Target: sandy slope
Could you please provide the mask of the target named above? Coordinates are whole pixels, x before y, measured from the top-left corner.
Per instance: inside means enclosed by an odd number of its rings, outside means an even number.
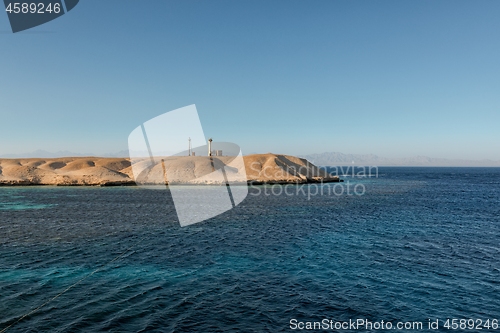
[[[38,158],[22,159],[0,159],[0,185],[135,185],[130,159],[126,158],[72,157],[42,159]],[[225,169],[229,178],[237,181],[257,183],[301,183],[325,181],[326,182],[339,181],[338,177],[330,177],[306,160],[291,156],[270,154],[245,155],[244,160],[246,172],[246,178],[241,165],[231,164],[229,157],[214,157],[215,164],[223,162],[231,166]],[[197,157],[172,157],[165,159],[166,171],[169,183],[187,183],[196,184],[219,183],[208,176],[213,170],[209,157],[195,156]],[[162,165],[158,164],[149,171],[147,176],[161,183],[165,181]]]

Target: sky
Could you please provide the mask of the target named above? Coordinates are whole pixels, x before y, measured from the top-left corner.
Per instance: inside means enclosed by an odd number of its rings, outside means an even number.
[[[439,158],[500,160],[500,2],[495,0],[473,1],[378,0],[362,1],[299,1],[293,0],[253,1],[81,0],[77,7],[62,17],[24,32],[12,33],[6,13],[0,15],[0,155],[25,153],[40,149],[54,152],[62,150],[99,155],[127,149],[128,135],[141,123],[169,111],[195,103],[207,138],[239,144],[244,153],[269,152],[300,155],[333,151],[354,154],[373,154],[393,158],[421,155]]]

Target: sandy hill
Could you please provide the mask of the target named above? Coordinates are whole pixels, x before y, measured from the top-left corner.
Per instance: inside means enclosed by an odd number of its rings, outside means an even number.
[[[325,172],[306,160],[291,156],[268,153],[245,156],[244,161],[246,177],[241,165],[231,162],[232,158],[228,157],[213,157],[212,161],[207,157],[203,156],[189,157],[167,157],[164,164],[158,163],[149,168],[145,168],[141,175],[145,179],[145,183],[164,183],[168,175],[168,183],[213,184],[219,182],[208,175],[219,165],[230,165],[226,170],[226,175],[231,179],[241,182],[247,182],[256,184],[269,183],[289,183],[330,182],[339,181],[338,177],[329,177]],[[128,158],[70,157],[65,158],[50,158],[0,159],[0,185],[99,185],[103,186],[120,185],[131,185],[135,184],[131,162]],[[142,163],[149,163],[147,158],[143,160],[134,160],[134,168]]]

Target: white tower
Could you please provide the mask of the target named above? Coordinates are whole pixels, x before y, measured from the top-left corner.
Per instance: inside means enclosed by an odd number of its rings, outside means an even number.
[[[212,138],[209,138],[208,143],[208,156],[212,156],[212,140],[213,142]]]
[[[189,156],[193,155],[191,153],[191,140],[189,136],[188,141],[188,156]]]

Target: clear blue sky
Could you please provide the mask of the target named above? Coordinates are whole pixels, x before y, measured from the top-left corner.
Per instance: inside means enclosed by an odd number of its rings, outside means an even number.
[[[144,121],[170,110],[196,103],[206,135],[218,140],[238,143],[245,153],[270,151],[279,153],[300,154],[336,151],[347,153],[372,153],[389,157],[424,156],[500,160],[500,1],[387,1],[252,1],[82,0],[75,9],[58,19],[25,32],[11,34],[6,13],[0,13],[0,122],[0,154],[29,152],[37,149],[102,154],[126,149],[128,134]]]

